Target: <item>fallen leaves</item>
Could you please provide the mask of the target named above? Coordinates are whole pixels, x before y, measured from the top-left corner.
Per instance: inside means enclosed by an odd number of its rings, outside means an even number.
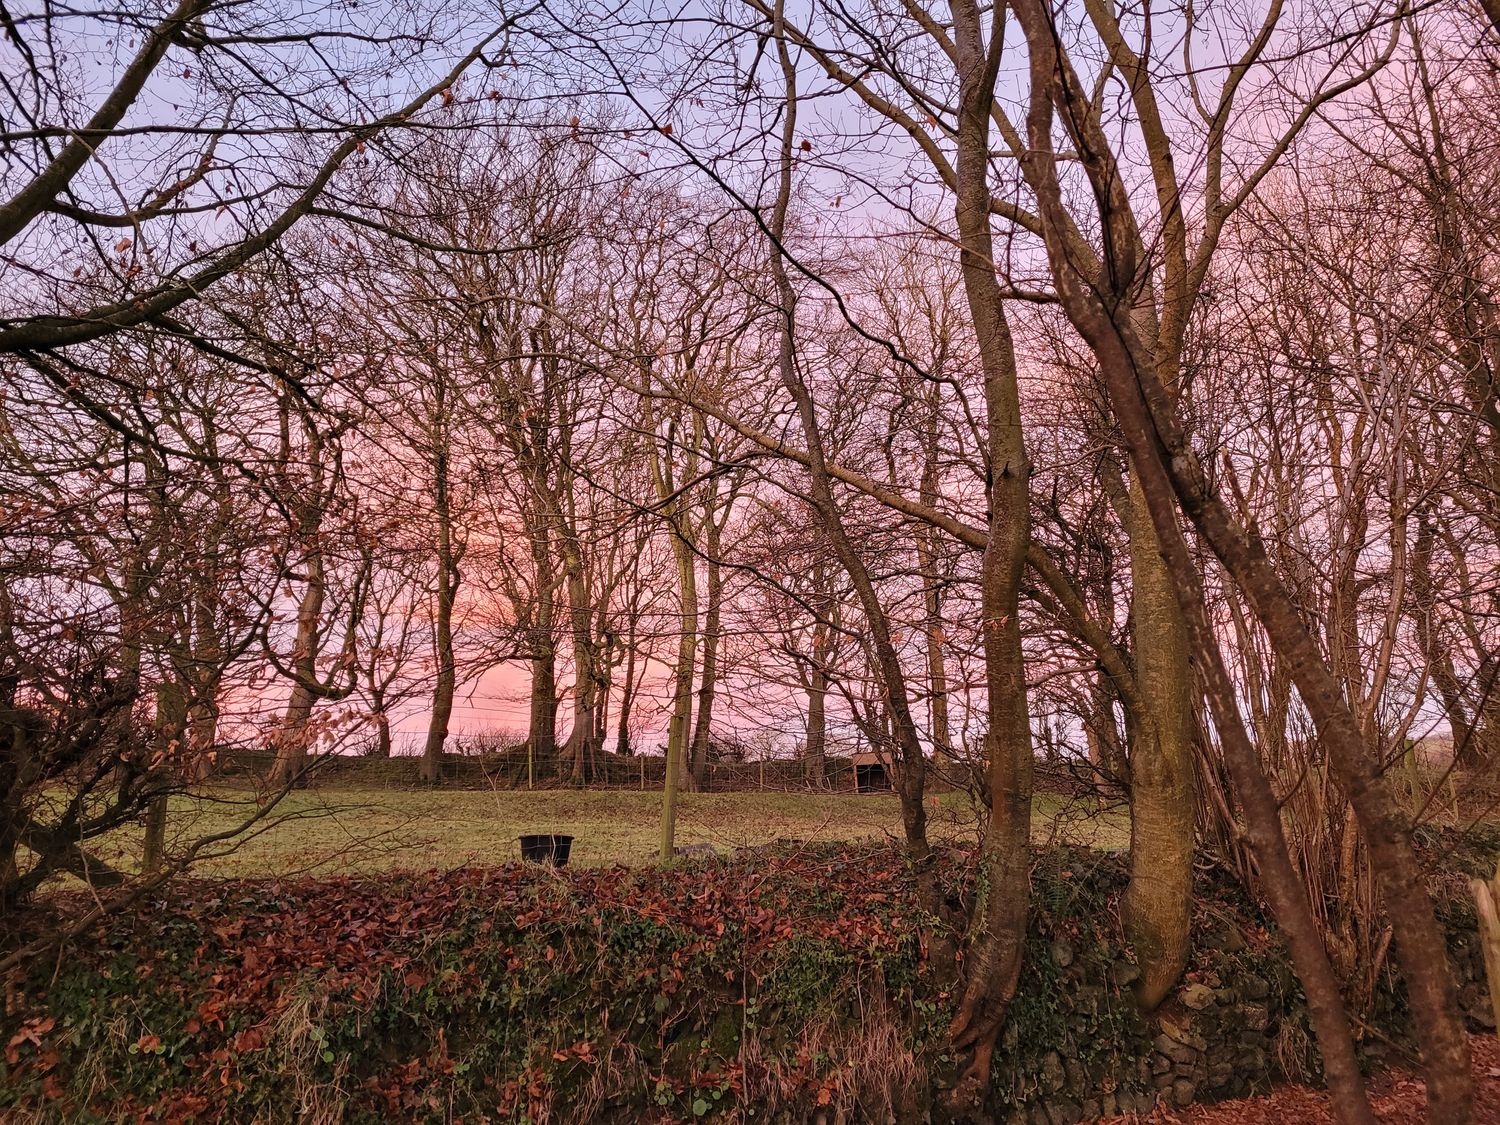
[[[1335,1120],[1325,1092],[1301,1086],[1286,1086],[1260,1096],[1180,1110],[1159,1109],[1146,1120],[1163,1125],[1318,1125],[1334,1125]],[[1427,1121],[1425,1082],[1409,1071],[1393,1070],[1373,1077],[1370,1087],[1372,1108],[1383,1125],[1421,1125]],[[1493,1035],[1471,1037],[1476,1092],[1473,1125],[1500,1125],[1500,1044]],[[1128,1124],[1141,1119],[1132,1116],[1106,1119],[1108,1123]]]
[[[57,1025],[54,1017],[34,1017],[25,1021],[17,1032],[8,1040],[5,1053],[6,1061],[11,1065],[16,1065],[20,1060],[20,1048],[28,1044],[39,1049],[42,1047],[42,1039]]]

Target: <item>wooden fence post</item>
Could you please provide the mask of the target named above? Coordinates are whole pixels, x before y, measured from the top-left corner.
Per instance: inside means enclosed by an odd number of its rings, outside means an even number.
[[[1471,887],[1475,898],[1480,938],[1489,990],[1492,1011],[1496,1021],[1497,1034],[1500,1034],[1500,864],[1495,875],[1490,881],[1475,878],[1471,879]]]

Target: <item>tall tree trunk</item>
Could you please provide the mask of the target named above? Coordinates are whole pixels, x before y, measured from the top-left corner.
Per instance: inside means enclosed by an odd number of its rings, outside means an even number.
[[[1432,572],[1432,552],[1434,539],[1432,515],[1425,513],[1418,518],[1418,528],[1411,554],[1411,571],[1416,631],[1418,646],[1438,694],[1449,727],[1456,761],[1467,766],[1474,765],[1473,727],[1465,710],[1462,691],[1448,647],[1443,641],[1436,617],[1437,599]]]
[[[214,759],[220,710],[218,694],[222,672],[223,653],[216,620],[219,576],[211,566],[206,573],[197,576],[193,599],[192,654],[190,679],[192,698],[188,713],[188,751],[185,774],[191,781],[202,782],[212,775],[216,764]],[[216,564],[220,554],[219,545],[216,540],[206,555],[206,561]],[[228,499],[221,499],[221,512],[228,507]]]
[[[919,525],[915,533],[919,576],[923,584],[923,600],[928,682],[929,734],[938,755],[951,756],[955,753],[951,739],[949,697],[945,657],[945,634],[933,531],[926,525]],[[930,473],[924,473],[922,502],[930,507],[936,504],[936,491]]]
[[[698,611],[694,554],[678,534],[671,539],[679,578],[679,621],[678,646],[674,678],[673,708],[669,723],[660,836],[660,858],[663,862],[672,856],[675,838],[676,806],[690,733]]]
[[[1143,704],[1141,720],[1133,734],[1130,767],[1130,880],[1123,900],[1126,935],[1142,968],[1135,995],[1143,1010],[1154,1010],[1180,978],[1189,958],[1196,801],[1192,741],[1196,688],[1182,613],[1138,481],[1132,473],[1130,534],[1133,629],[1139,691]]]
[[[569,763],[569,779],[577,785],[587,782],[594,746],[597,681],[595,662],[597,658],[591,631],[593,615],[580,553],[574,546],[565,551],[570,626],[574,663],[573,720],[564,756]]]
[[[1030,832],[1033,763],[1019,612],[1019,592],[1030,537],[1028,464],[1022,430],[1014,351],[997,277],[989,207],[989,125],[1003,36],[992,29],[992,41],[986,45],[977,3],[952,4],[958,90],[955,179],[955,215],[960,241],[960,267],[984,377],[989,524],[981,571],[981,620],[988,715],[986,778],[991,808],[981,852],[983,894],[971,914],[965,983],[950,1031],[955,1048],[970,1053],[969,1062],[953,1095],[955,1105],[969,1109],[981,1103],[989,1087],[992,1052],[1020,975],[1029,908]]]
[[[636,641],[633,623],[628,637],[625,672],[622,687],[617,724],[616,753],[621,756],[629,756],[633,753],[630,737],[630,722],[636,687],[635,681],[636,669]]]
[[[306,582],[298,610],[292,665],[294,675],[292,691],[280,726],[273,738],[275,758],[270,776],[271,785],[279,786],[304,784],[303,774],[307,768],[309,725],[318,696],[314,686],[317,681],[317,662],[321,643],[322,613],[325,596],[325,578],[321,551],[315,548],[308,557]]]
[[[1309,904],[1288,856],[1278,807],[1241,720],[1238,701],[1205,608],[1201,579],[1179,528],[1172,502],[1174,486],[1163,463],[1165,457],[1192,457],[1185,443],[1174,441],[1165,452],[1158,447],[1159,428],[1176,424],[1172,414],[1149,412],[1140,397],[1143,383],[1165,400],[1165,391],[1131,322],[1130,302],[1117,292],[1099,293],[1102,279],[1124,289],[1136,281],[1101,270],[1099,276],[1087,275],[1071,252],[1071,238],[1052,148],[1053,100],[1057,100],[1095,162],[1106,162],[1109,147],[1089,118],[1072,112],[1072,101],[1078,96],[1059,56],[1049,9],[1037,0],[1018,0],[1015,10],[1023,26],[1030,53],[1032,95],[1027,132],[1032,147],[1022,159],[1027,178],[1037,196],[1052,272],[1065,310],[1099,361],[1139,484],[1165,555],[1221,740],[1247,820],[1246,830],[1261,866],[1267,892],[1301,978],[1337,1110],[1344,1121],[1373,1121],[1353,1051],[1341,996],[1316,929]],[[1110,245],[1131,246],[1139,244],[1112,171],[1088,165],[1090,175],[1109,185],[1099,205],[1110,225]]]
[[[826,708],[829,685],[827,662],[831,631],[827,624],[820,621],[813,626],[812,665],[807,682],[808,701],[806,735],[804,750],[804,772],[808,781],[821,785],[826,779],[826,751],[827,725]]]
[[[452,625],[452,618],[457,589],[461,579],[454,550],[449,493],[447,452],[440,447],[435,461],[435,507],[437,522],[437,579],[434,647],[437,669],[429,726],[420,767],[420,779],[430,785],[439,779],[442,754],[448,733],[456,687],[456,665]]]
[[[142,859],[142,871],[152,875],[159,870],[164,858],[168,810],[168,793],[184,741],[187,724],[187,700],[183,685],[175,681],[162,684],[157,690],[152,755],[153,760],[149,770],[149,785],[157,791],[148,804],[145,817]]]
[[[789,279],[779,244],[785,233],[791,190],[792,156],[796,124],[796,73],[784,35],[784,0],[778,0],[774,31],[786,93],[786,108],[780,140],[778,189],[769,229],[774,241],[770,263],[779,298],[781,318],[777,363],[781,382],[795,401],[807,449],[812,502],[839,563],[849,576],[869,633],[885,707],[883,717],[891,723],[892,740],[899,750],[895,779],[900,800],[906,846],[917,868],[919,893],[926,907],[937,914],[939,906],[930,868],[931,849],[927,836],[927,815],[924,801],[926,761],[911,710],[906,681],[887,616],[867,567],[847,535],[832,489],[821,426],[812,396],[796,365],[796,293]]]
[[[929,735],[939,756],[954,756],[951,738],[949,699],[944,650],[945,636],[935,531],[930,525],[918,522],[914,533],[919,577],[922,582],[928,680]],[[938,420],[942,407],[940,384],[934,383],[929,392],[929,414],[923,439],[923,462],[918,498],[927,508],[936,508],[938,499],[937,463],[938,459]]]
[[[1094,783],[1102,792],[1116,786],[1123,786],[1128,790],[1129,769],[1114,708],[1115,697],[1108,674],[1099,670],[1090,680],[1087,695],[1089,714],[1085,729],[1089,760],[1094,769]]]
[[[559,703],[556,674],[555,599],[552,570],[554,564],[549,535],[544,524],[536,528],[531,538],[532,559],[536,585],[536,602],[529,640],[531,674],[528,739],[535,759],[545,763],[555,760],[557,748],[557,714]]]
[[[608,655],[605,660],[601,661],[601,670],[596,694],[595,725],[592,740],[594,746],[603,749],[607,742],[609,729],[611,696],[613,692],[613,677],[608,665]]]
[[[385,704],[386,694],[383,689],[372,689],[371,700],[376,729],[376,743],[373,756],[382,760],[390,758],[392,750],[392,736],[390,720]]]
[[[711,727],[718,669],[718,655],[722,592],[721,569],[718,562],[719,538],[716,524],[710,517],[707,532],[707,558],[705,566],[707,604],[705,610],[702,629],[702,652],[696,713],[692,743],[692,761],[695,787],[701,791],[707,791],[709,779],[709,754],[712,734]]]

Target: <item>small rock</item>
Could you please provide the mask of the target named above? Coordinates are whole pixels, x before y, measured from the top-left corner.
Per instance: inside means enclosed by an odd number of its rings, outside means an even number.
[[[1245,1005],[1242,1009],[1244,1026],[1250,1030],[1258,1032],[1265,1032],[1269,1022],[1269,1013],[1266,1007],[1259,1005]]]
[[[1184,1005],[1191,1009],[1200,1011],[1206,1009],[1214,1004],[1215,998],[1214,990],[1203,984],[1195,982],[1186,985],[1179,991],[1179,997]]]
[[[1071,1091],[1082,1091],[1087,1089],[1091,1084],[1087,1081],[1083,1066],[1078,1060],[1072,1057],[1064,1057],[1063,1062],[1067,1080],[1067,1088]]]
[[[1460,1002],[1469,1018],[1481,1027],[1487,1029],[1494,1029],[1496,1025],[1494,1011],[1486,990],[1481,988],[1477,983],[1471,983],[1463,988],[1460,993]]]
[[[1194,1030],[1192,1024],[1186,1019],[1170,1013],[1165,1013],[1160,1016],[1159,1023],[1162,1032],[1171,1039],[1199,1051],[1206,1051],[1208,1045],[1203,1036]]]
[[[1242,952],[1247,948],[1247,944],[1242,933],[1236,926],[1229,924],[1212,936],[1209,941],[1210,947],[1228,953],[1235,953]]]
[[[1137,965],[1124,961],[1117,961],[1111,965],[1110,972],[1111,978],[1116,986],[1122,988],[1130,984],[1139,978],[1140,971]]]
[[[1060,937],[1051,944],[1051,957],[1058,966],[1065,968],[1072,964],[1075,956],[1075,952],[1071,944]]]
[[[1066,1082],[1066,1076],[1060,1055],[1055,1051],[1049,1051],[1043,1060],[1041,1077],[1043,1089],[1049,1092],[1055,1092],[1061,1090]]]
[[[1244,978],[1241,985],[1244,995],[1251,1000],[1265,1000],[1269,994],[1269,985],[1264,979],[1258,976],[1251,975]]]
[[[1174,1104],[1179,1107],[1186,1107],[1192,1104],[1196,1091],[1195,1085],[1192,1081],[1185,1079],[1178,1079],[1172,1086],[1172,1099]]]
[[[1158,1053],[1174,1063],[1183,1063],[1190,1065],[1197,1060],[1197,1051],[1192,1047],[1180,1042],[1163,1032],[1157,1035],[1153,1041],[1153,1045]]]

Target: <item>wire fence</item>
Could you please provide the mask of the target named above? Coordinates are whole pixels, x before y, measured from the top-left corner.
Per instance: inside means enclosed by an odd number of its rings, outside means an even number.
[[[705,790],[716,792],[774,791],[780,792],[870,793],[892,790],[892,778],[882,765],[848,757],[828,756],[818,765],[803,758],[769,758],[754,760],[719,760],[708,763]],[[491,753],[442,756],[437,784],[445,787],[469,789],[553,789],[580,788],[569,761],[529,755],[524,746]],[[313,784],[396,789],[423,786],[420,756],[400,755],[384,758],[347,755],[325,755],[315,760],[309,775]],[[666,761],[663,755],[597,753],[586,758],[582,787],[619,790],[659,790],[665,782]],[[270,752],[236,748],[219,751],[219,776],[227,778],[267,775],[274,759]],[[964,763],[928,763],[925,789],[935,793],[966,788],[971,769]]]

